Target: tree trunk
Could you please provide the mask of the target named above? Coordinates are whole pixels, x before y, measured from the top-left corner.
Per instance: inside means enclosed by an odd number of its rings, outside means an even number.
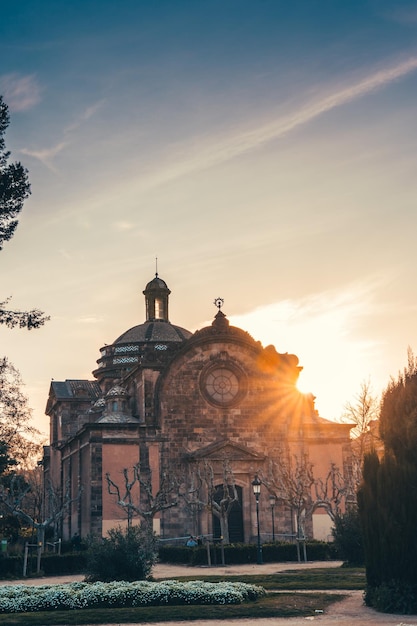
[[[229,535],[228,520],[227,514],[220,516],[220,525],[221,535],[223,539],[223,543],[225,544],[229,544],[230,543],[229,539]]]

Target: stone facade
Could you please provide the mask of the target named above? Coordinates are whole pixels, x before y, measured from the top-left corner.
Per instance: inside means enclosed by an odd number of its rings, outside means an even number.
[[[315,410],[313,396],[299,393],[296,384],[300,369],[296,355],[278,353],[273,346],[264,347],[246,332],[230,325],[221,308],[222,301],[218,300],[218,311],[211,325],[193,333],[170,323],[168,318],[169,288],[157,275],[145,288],[146,322],[127,330],[110,346],[102,347],[93,381],[73,380],[51,383],[46,412],[50,417],[50,443],[44,458],[45,484],[50,484],[72,503],[63,521],[62,536],[69,539],[76,531],[82,536],[92,533],[104,535],[109,528],[126,523],[128,508],[117,505],[117,497],[125,502],[130,498],[142,512],[154,504],[153,529],[164,538],[219,533],[218,523],[207,506],[211,486],[221,490],[223,483],[228,482],[230,492],[239,497],[230,516],[230,540],[251,542],[257,533],[256,505],[251,484],[256,474],[263,479],[258,511],[263,538],[288,536],[296,532],[295,513],[281,482],[272,477],[283,467],[291,467],[291,459],[306,461],[316,477],[326,477],[332,465],[344,476],[349,476],[351,459],[349,426],[323,420]],[[331,524],[325,509],[311,507],[304,522],[306,534],[318,538],[327,538]],[[140,481],[135,482],[130,493],[126,493],[125,481],[132,478],[134,466],[140,466]],[[277,497],[272,512],[269,496]],[[147,492],[150,488],[154,497],[150,501]],[[193,493],[194,503],[186,496]],[[198,492],[193,489],[199,480]]]

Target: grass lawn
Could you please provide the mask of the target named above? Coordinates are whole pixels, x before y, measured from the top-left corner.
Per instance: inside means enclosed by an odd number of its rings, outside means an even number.
[[[285,590],[359,590],[364,589],[366,582],[365,572],[364,568],[327,568],[323,567],[304,571],[300,570],[290,570],[270,575],[241,575],[217,576],[205,575],[182,577],[177,579],[182,581],[195,580],[204,580],[208,582],[219,582],[225,580],[232,582],[240,582],[259,585],[268,590],[280,591]]]
[[[319,568],[306,571],[295,570],[272,575],[236,576],[213,576],[200,574],[194,577],[178,577],[178,580],[205,580],[211,582],[225,580],[246,582],[264,586],[268,591],[268,595],[260,600],[239,605],[203,606],[158,606],[142,608],[81,610],[15,614],[0,614],[1,626],[80,626],[84,624],[114,624],[185,620],[218,619],[276,617],[302,617],[314,616],[316,610],[325,610],[333,603],[339,601],[345,596],[341,594],[336,596],[324,592],[333,589],[347,590],[364,588],[365,576],[363,569],[339,568]],[[311,593],[296,593],[295,590],[309,590]]]

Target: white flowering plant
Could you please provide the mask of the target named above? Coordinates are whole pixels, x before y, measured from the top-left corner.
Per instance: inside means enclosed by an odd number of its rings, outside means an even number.
[[[210,583],[202,581],[181,582],[174,580],[159,582],[146,581],[126,582],[121,581],[106,583],[101,582],[93,583],[82,582],[58,585],[28,586],[20,584],[0,587],[0,613],[10,613],[93,608],[111,608],[171,605],[210,605],[239,604],[246,601],[253,601],[265,595],[265,590],[261,587],[243,583],[230,582]]]

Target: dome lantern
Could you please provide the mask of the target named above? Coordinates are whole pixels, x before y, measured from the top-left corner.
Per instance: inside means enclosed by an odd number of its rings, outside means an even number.
[[[158,277],[158,273],[156,273],[154,279],[147,284],[143,294],[145,295],[146,311],[146,321],[155,321],[159,320],[169,322],[168,313],[168,302],[170,291],[166,283]]]

